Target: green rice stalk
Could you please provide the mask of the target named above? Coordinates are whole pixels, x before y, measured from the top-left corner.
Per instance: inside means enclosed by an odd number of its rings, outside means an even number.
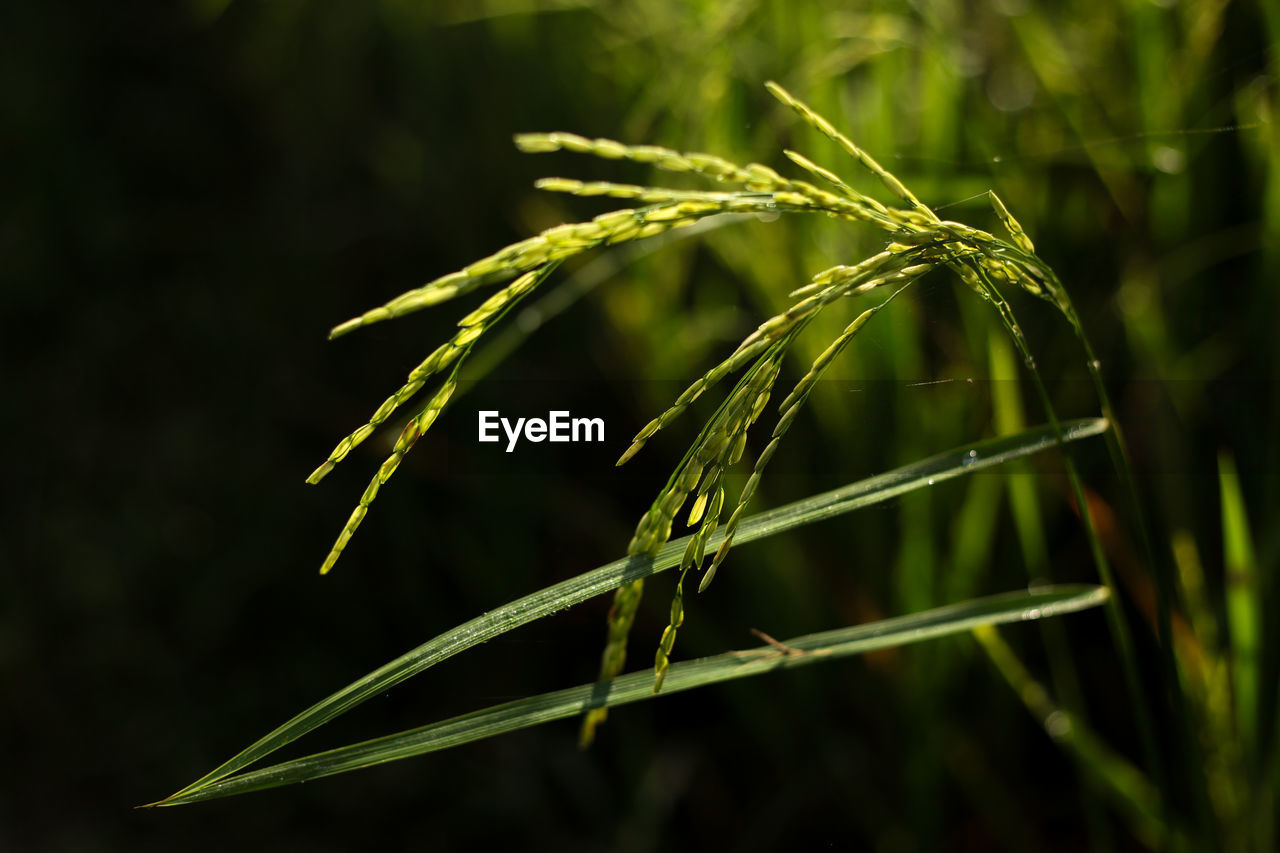
[[[1118,651],[1130,701],[1133,707],[1145,758],[1158,785],[1162,787],[1164,779],[1164,765],[1155,743],[1153,717],[1138,673],[1132,638],[1116,597],[1117,587],[1100,538],[1094,525],[1082,484],[1071,455],[1064,451],[1063,463],[1095,566],[1103,583],[1113,594],[1106,607],[1108,624]],[[991,267],[983,260],[967,259],[959,264],[981,288],[985,299],[994,307],[1031,375],[1051,426],[1057,433],[1061,428],[1056,412],[1022,331],[1010,306],[989,274]]]
[[[765,86],[777,99],[791,108],[810,125],[839,145],[865,168],[877,176],[892,193],[908,203],[919,216],[919,225],[939,222],[937,215],[920,201],[900,180],[886,170],[866,152],[842,134],[827,120],[773,81],[768,81]]]
[[[698,483],[707,465],[730,449],[733,438],[734,403],[740,400],[765,365],[768,357],[766,352],[739,382],[735,390],[706,425],[639,522],[627,549],[629,557],[652,557],[668,542],[676,515]],[[606,642],[597,679],[598,683],[609,683],[621,673],[625,665],[627,643],[636,612],[643,595],[643,579],[618,587],[607,620]],[[607,719],[607,708],[595,708],[585,714],[579,731],[579,745],[585,748],[593,742],[596,729]],[[619,465],[634,452],[629,451]]]
[[[518,134],[515,138],[517,148],[526,153],[546,153],[564,150],[609,159],[625,159],[654,166],[662,170],[679,173],[695,173],[721,181],[744,183],[755,181],[769,182],[771,177],[783,181],[765,167],[754,164],[744,168],[715,155],[700,153],[684,153],[658,146],[648,145],[633,146],[607,139],[587,139],[572,133],[555,132]]]
[[[559,260],[602,246],[638,240],[724,212],[812,212],[873,223],[894,235],[886,250],[854,266],[836,265],[794,293],[800,301],[764,323],[727,359],[690,386],[674,405],[644,428],[618,462],[625,462],[709,387],[753,359],[772,365],[764,388],[740,384],[728,401],[725,418],[710,422],[637,527],[627,553],[652,555],[669,538],[674,516],[701,482],[690,519],[704,525],[690,543],[684,571],[701,562],[706,536],[719,525],[723,470],[741,455],[749,425],[760,413],[778,369],[768,356],[835,299],[891,284],[905,284],[938,265],[951,266],[966,284],[997,310],[1036,381],[1055,429],[1057,424],[1026,341],[998,288],[1012,284],[1058,305],[1085,346],[1105,414],[1111,414],[1098,370],[1066,292],[1048,267],[1034,255],[1034,245],[997,196],[991,195],[992,206],[1010,233],[1012,245],[960,222],[943,221],[896,178],[816,112],[773,82],[768,91],[846,151],[909,207],[894,209],[855,191],[836,174],[791,151],[791,161],[839,191],[834,194],[804,181],[787,179],[758,162],[740,166],[718,157],[561,133],[520,135],[515,141],[522,150],[533,152],[567,150],[612,159],[627,159],[675,172],[693,173],[742,185],[746,192],[711,192],[549,178],[538,183],[542,189],[585,195],[619,196],[652,203],[650,207],[613,211],[587,222],[557,226],[403,295],[333,329],[333,336],[452,298],[489,283],[527,274]],[[422,387],[422,380],[452,363],[455,374],[468,348],[512,302],[522,279],[466,317],[456,338],[432,354],[375,413],[370,422],[343,441],[312,477],[318,479]],[[404,431],[393,453],[369,487],[325,565],[331,566],[383,482],[448,400],[450,381]],[[721,547],[703,581],[704,587],[724,557],[741,513],[760,482],[760,475],[811,386],[803,380],[785,406],[779,429],[761,457],[727,524]],[[638,582],[617,591],[601,673],[604,680],[620,671],[625,655],[625,640],[643,589]],[[1091,524],[1079,481],[1068,456],[1067,467],[1099,570],[1108,588],[1115,587]],[[678,584],[670,624],[658,653],[659,678],[676,631],[683,619],[682,589]],[[1114,601],[1109,610],[1128,675],[1132,676],[1132,653]],[[1126,462],[1123,444],[1111,418],[1120,460]],[[827,351],[833,355],[848,342],[844,335]],[[1162,628],[1167,626],[1167,607],[1162,603]],[[583,740],[590,740],[591,722],[588,717]]]
[[[688,539],[671,542],[654,557],[627,557],[499,606],[418,646],[300,712],[174,795],[173,799],[201,790],[247,767],[358,706],[447,659],[516,628],[677,565]],[[738,534],[740,545],[871,506],[934,484],[962,478],[1060,445],[1052,430],[1045,425],[1024,431],[965,445],[745,519]],[[1068,443],[1102,435],[1110,426],[1103,418],[1090,418],[1063,423]]]
[[[555,226],[535,236],[511,245],[458,271],[401,294],[388,302],[334,327],[329,334],[332,339],[371,324],[399,317],[458,297],[487,284],[512,278],[555,261],[578,255],[595,248],[651,237],[679,226],[691,224],[706,216],[727,210],[727,206],[707,201],[687,200],[634,209],[623,209],[602,214],[589,221]]]
[[[307,478],[308,483],[317,484],[340,462],[394,413],[404,403],[416,395],[430,377],[462,359],[481,336],[496,324],[507,311],[535,289],[554,268],[553,264],[526,273],[487,300],[477,309],[459,321],[460,331],[449,341],[443,344],[411,371],[404,385],[382,403],[365,424],[339,442],[326,461]]]
[[[871,318],[910,285],[909,281],[897,289],[882,303],[863,312],[853,320],[828,348],[815,359],[810,369],[779,407],[780,416],[769,443],[757,459],[752,475],[743,489],[725,530],[724,539],[715,554],[699,585],[699,592],[704,591],[710,584],[731,548],[737,527],[748,503],[754,495],[764,471],[783,437],[789,429],[818,381],[832,362]]]
[[[690,540],[681,561],[667,627],[663,631],[655,657],[654,693],[661,689],[678,629],[683,623],[683,585],[688,572],[702,563],[707,542],[717,528],[724,502],[723,473],[740,460],[748,430],[763,410],[780,370],[782,358],[801,328],[797,326],[770,347],[738,385],[711,421],[700,440],[700,447],[715,454],[690,514],[690,525],[701,519],[701,528]],[[705,498],[714,488],[715,497],[705,511]]]
[[[433,423],[449,400],[457,386],[458,370],[469,346],[459,357],[449,377],[432,398],[403,429],[394,446],[392,453],[383,463],[368,485],[324,560],[319,571],[322,575],[327,574],[334,566],[367,513],[382,486],[387,482],[407,453],[422,435]]]
[[[1012,216],[1003,202],[993,190],[988,190],[989,197],[995,212],[1005,226],[1016,245],[1030,256],[1035,254],[1034,244],[1026,234],[1020,223]]]
[[[1175,729],[1179,732],[1178,742],[1183,772],[1190,778],[1199,778],[1204,764],[1193,732],[1186,691],[1182,688],[1172,640],[1172,603],[1175,585],[1172,568],[1162,556],[1157,559],[1121,425],[1116,419],[1101,371],[1102,364],[1095,354],[1069,293],[1049,267],[1032,256],[1017,259],[1028,269],[1032,269],[1045,285],[1045,296],[1057,306],[1072,328],[1084,353],[1086,365],[1103,415],[1112,425],[1106,436],[1106,444],[1112,463],[1127,498],[1132,519],[1138,531],[1142,552],[1155,580],[1158,628],[1166,692],[1171,698],[1171,712]],[[1211,807],[1204,786],[1194,786],[1195,806],[1203,823]],[[1165,781],[1158,754],[1150,751],[1149,758],[1156,760],[1151,769],[1159,785]],[[1008,256],[1017,257],[1018,251],[1005,246]]]
[[[1199,552],[1194,539],[1186,530],[1174,531],[1171,544],[1191,630],[1190,635],[1180,637],[1178,660],[1183,681],[1190,691],[1204,754],[1204,786],[1222,835],[1228,841],[1222,847],[1227,850],[1247,850],[1243,836],[1249,832],[1242,818],[1249,813],[1252,799],[1262,791],[1251,785],[1233,700],[1233,672],[1228,656],[1220,647],[1217,621],[1205,587]],[[1255,801],[1254,810],[1266,807],[1261,801]],[[1254,849],[1265,850],[1270,848],[1255,844]]]
[[[862,200],[868,198],[850,187],[846,182],[833,172],[815,163],[799,153],[791,150],[784,150],[784,155],[794,163],[820,179],[831,184],[851,199]]]
[[[378,409],[368,423],[340,443],[327,461],[308,477],[307,483],[316,483],[406,400],[412,397],[432,373],[452,363],[452,372],[436,393],[402,430],[391,453],[371,480],[325,558],[319,571],[323,575],[331,571],[364,518],[382,486],[388,481],[410,449],[431,426],[448,403],[457,387],[460,368],[482,334],[498,323],[505,314],[537,288],[559,266],[557,261],[525,275],[492,297],[460,321],[462,328],[449,343],[442,346],[410,374],[408,382]]]

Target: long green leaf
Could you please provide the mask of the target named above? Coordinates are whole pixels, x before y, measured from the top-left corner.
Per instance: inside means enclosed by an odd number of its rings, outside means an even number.
[[[281,725],[197,781],[171,796],[166,802],[188,795],[244,768],[374,696],[448,658],[510,630],[616,588],[675,566],[683,555],[689,536],[669,542],[654,558],[634,557],[618,560],[489,611],[430,640],[317,703]],[[742,523],[734,541],[742,544],[871,505],[916,489],[992,467],[1057,445],[1053,428],[1042,426],[1024,432],[967,445],[834,490],[753,516]],[[1073,441],[1102,434],[1110,427],[1106,419],[1083,419],[1062,424],[1064,441]],[[718,534],[708,542],[708,549],[717,548],[723,536]]]
[[[915,643],[984,626],[1050,617],[1098,606],[1108,597],[1105,586],[1063,586],[995,595],[896,618],[804,636],[771,645],[676,664],[669,668],[662,697],[711,684],[901,645]],[[175,795],[159,805],[186,804],[296,783],[420,755],[579,714],[592,708],[611,707],[654,698],[651,672],[647,669],[604,683],[593,683],[501,704],[445,721],[316,754],[233,777],[183,795]]]

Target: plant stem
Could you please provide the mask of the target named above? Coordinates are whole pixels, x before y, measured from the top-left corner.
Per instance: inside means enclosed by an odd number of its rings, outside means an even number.
[[[1175,655],[1171,615],[1174,585],[1173,576],[1167,560],[1156,556],[1120,422],[1116,417],[1101,372],[1101,364],[1095,353],[1068,292],[1049,269],[1057,304],[1071,326],[1085,354],[1087,367],[1103,415],[1111,425],[1105,439],[1113,467],[1119,477],[1138,531],[1142,551],[1153,577],[1157,604],[1157,644],[1161,651],[1163,683],[1168,693],[1184,771],[1200,824],[1211,838],[1212,812],[1205,784],[1195,784],[1195,780],[1203,780],[1203,758],[1193,725]]]
[[[1072,457],[1063,444],[1063,462],[1099,577],[1112,594],[1105,608],[1110,629],[1119,653],[1126,684],[1135,711],[1139,736],[1146,761],[1158,788],[1164,791],[1166,777],[1154,737],[1153,718],[1139,676],[1131,635],[1121,609],[1116,582],[1091,516],[1082,483]],[[979,263],[968,267],[975,271],[983,284],[986,297],[996,309],[1032,377],[1051,428],[1061,441],[1061,427],[1056,412],[1025,338],[1010,306]],[[1116,426],[1112,418],[1108,417],[1111,432]]]

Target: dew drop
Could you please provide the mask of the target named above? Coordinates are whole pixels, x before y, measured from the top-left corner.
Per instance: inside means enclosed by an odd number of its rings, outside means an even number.
[[[977,454],[976,450],[970,450],[962,460],[962,465],[967,467],[973,464],[977,461]]]
[[[1159,170],[1168,174],[1178,174],[1184,170],[1186,162],[1185,155],[1177,149],[1169,146],[1160,146],[1153,152],[1151,157],[1153,165]]]
[[[1060,740],[1066,737],[1071,733],[1072,727],[1071,718],[1061,711],[1054,711],[1045,719],[1044,724],[1046,730],[1050,737],[1056,740]]]
[[[1090,367],[1095,371],[1099,371],[1101,368],[1101,361],[1096,359],[1090,362]]]
[[[933,478],[929,478],[927,482],[929,486],[930,485],[933,485],[935,481],[934,480]]]

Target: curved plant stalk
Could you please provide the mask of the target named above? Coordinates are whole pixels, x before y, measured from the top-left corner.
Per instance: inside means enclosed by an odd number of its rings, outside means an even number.
[[[867,624],[814,634],[672,666],[668,673],[667,695],[712,684],[918,642],[993,625],[1053,617],[1098,606],[1109,596],[1105,587],[1076,585],[1006,593]],[[424,754],[556,720],[575,716],[587,709],[633,703],[653,697],[650,672],[643,671],[616,679],[606,685],[590,684],[501,704],[442,722],[324,752],[186,789],[152,806],[188,804],[302,782]]]
[[[760,482],[762,474],[813,388],[833,360],[873,316],[909,285],[910,279],[882,303],[861,313],[814,362],[810,369],[779,407],[780,417],[768,444],[758,457],[751,475],[742,489],[736,506],[727,522],[721,543],[699,584],[698,591],[702,592],[708,587],[732,546],[739,523]],[[724,490],[720,485],[724,470],[723,464],[713,475],[709,474],[690,515],[689,525],[696,523],[702,514],[707,494],[715,493],[700,532],[691,539],[682,561],[671,609],[670,621],[663,634],[655,660],[655,693],[661,689],[677,630],[683,622],[683,582],[688,571],[702,564],[706,543],[716,528],[724,502]],[[767,388],[757,401],[767,398]]]
[[[520,626],[677,565],[691,537],[685,537],[666,544],[652,557],[626,557],[493,609],[426,642],[308,708],[166,800],[174,802],[242,770],[386,690],[467,649],[497,637]],[[743,520],[736,539],[743,544],[847,513],[930,485],[971,474],[1060,445],[1053,429],[1043,426],[968,445]],[[1109,426],[1104,419],[1088,419],[1063,423],[1065,441],[1071,442],[1103,434]],[[709,544],[720,544],[715,535]]]
[[[754,357],[782,331],[803,321],[842,295],[855,295],[918,275],[930,266],[976,250],[947,241],[984,233],[939,220],[876,162],[774,83],[769,90],[839,142],[910,205],[910,209],[895,209],[853,190],[829,172],[800,157],[797,161],[827,180],[835,180],[838,194],[804,181],[785,178],[767,166],[754,162],[743,167],[710,154],[680,152],[656,146],[631,146],[607,139],[590,140],[570,133],[524,134],[515,137],[518,148],[531,153],[566,151],[649,164],[664,171],[695,174],[741,187],[730,191],[700,191],[547,178],[537,182],[541,189],[587,196],[606,196],[642,201],[646,206],[610,211],[589,221],[556,226],[505,248],[462,269],[408,291],[331,329],[331,338],[432,306],[511,279],[516,279],[462,319],[459,333],[429,355],[361,427],[341,441],[307,481],[317,483],[423,387],[429,377],[451,366],[456,369],[480,337],[495,327],[507,312],[542,283],[559,262],[600,248],[643,240],[723,214],[819,213],[838,218],[872,223],[894,234],[897,240],[870,265],[838,266],[818,274],[809,289],[817,290],[765,324],[734,354],[744,361]],[[447,402],[454,385],[447,381],[431,402],[410,422],[353,512],[323,564],[322,574],[332,569],[379,490]]]
[[[1106,610],[1109,628],[1117,647],[1130,701],[1133,706],[1145,758],[1154,778],[1162,785],[1165,777],[1163,764],[1154,739],[1154,719],[1139,677],[1132,638],[1121,610],[1115,578],[1093,522],[1081,480],[1070,453],[1064,453],[1063,463],[1095,566],[1104,585],[1113,592]],[[1009,303],[1005,300],[994,279],[996,275],[1008,275],[1008,267],[986,267],[981,261],[967,260],[963,265],[963,275],[967,275],[997,312],[1032,378],[1042,405],[1052,428],[1059,429],[1059,420],[1034,358]]]
[[[718,471],[737,461],[742,450],[738,437],[745,438],[746,418],[742,408],[771,383],[786,344],[782,341],[763,344],[764,352],[737,384],[733,392],[703,429],[639,523],[628,547],[628,556],[653,556],[668,540],[677,514],[701,479],[720,496]],[[608,617],[607,637],[598,678],[598,683],[606,683],[621,673],[625,664],[627,640],[643,591],[643,580],[637,580],[617,590]],[[682,395],[675,406],[644,429],[617,464],[622,464],[639,449],[647,438],[680,413],[712,380],[704,377]],[[595,728],[607,718],[607,708],[596,708],[584,715],[578,742],[585,748],[593,741]],[[698,533],[690,538],[681,561],[687,564],[694,552],[700,553],[711,534],[707,524]],[[672,605],[672,622],[679,620],[680,599],[678,593]],[[674,637],[674,629],[668,629],[661,641],[669,646]],[[695,510],[704,505],[706,492],[701,492]],[[750,355],[757,350],[749,348],[743,351]]]
[[[1183,772],[1194,778],[1202,772],[1203,761],[1195,735],[1192,717],[1175,653],[1172,623],[1172,613],[1175,585],[1173,571],[1164,555],[1157,558],[1123,431],[1115,415],[1101,370],[1101,362],[1096,356],[1068,292],[1049,269],[1049,281],[1055,288],[1056,303],[1072,328],[1084,352],[1086,364],[1102,413],[1112,424],[1105,441],[1109,454],[1129,505],[1130,513],[1137,528],[1140,548],[1153,577],[1156,594],[1158,645],[1160,649],[1164,681],[1172,711],[1174,726],[1180,735],[1177,739]],[[1209,825],[1211,806],[1205,785],[1193,785],[1192,791],[1200,825]],[[1157,780],[1162,781],[1160,764],[1153,764]]]

